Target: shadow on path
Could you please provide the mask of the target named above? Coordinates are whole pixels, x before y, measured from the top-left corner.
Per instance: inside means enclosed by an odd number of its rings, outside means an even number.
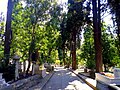
[[[68,70],[63,68],[64,67],[57,67],[56,69],[55,67],[55,72],[53,76],[52,77],[48,82],[43,88],[42,90],[94,90],[90,87],[76,76],[76,75]]]

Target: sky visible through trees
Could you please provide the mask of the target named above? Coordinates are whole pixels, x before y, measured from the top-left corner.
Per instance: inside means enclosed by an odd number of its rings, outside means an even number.
[[[4,17],[8,19],[1,18],[3,14],[0,13],[0,30],[0,59],[3,64],[9,66],[9,62],[12,58],[16,54],[20,56],[20,62],[28,61],[28,66],[26,72],[26,76],[28,73],[33,61],[37,61],[34,63],[41,65],[46,62],[49,63],[59,63],[55,60],[58,60],[60,65],[65,65],[65,67],[72,67],[72,69],[77,69],[77,65],[81,64],[86,67],[92,69],[95,67],[97,72],[101,72],[103,63],[106,72],[108,67],[115,66],[115,65],[120,66],[119,61],[120,54],[119,43],[120,36],[119,35],[120,29],[119,25],[120,21],[119,13],[116,8],[120,7],[118,3],[110,0],[106,1],[100,0],[91,0],[93,1],[85,0],[58,0],[60,1],[54,0],[34,0],[18,1],[14,0],[14,3],[10,0],[8,2],[8,12],[7,9],[7,0],[0,0],[0,11],[4,13]],[[111,23],[114,21],[114,24]]]
[[[7,1],[9,0],[0,0],[0,12],[4,12],[4,14],[6,14],[7,8]],[[104,18],[104,20],[106,23],[107,24],[113,25],[111,24],[113,23],[111,19],[111,15],[108,13],[107,12]],[[66,4],[68,0],[58,0],[58,3],[61,4],[61,3],[65,5],[65,2]],[[67,11],[66,8],[65,11]]]
[[[7,7],[7,1],[9,0],[0,0],[0,12],[1,12],[5,13],[3,14],[6,15]],[[111,15],[109,13],[105,13],[104,17],[102,18],[106,23],[108,25],[113,25],[113,23],[111,19]],[[63,4],[64,6],[64,11],[67,12],[67,7],[64,5],[67,5],[67,1],[69,0],[58,0],[58,4]],[[84,41],[83,32],[82,33],[82,43]]]

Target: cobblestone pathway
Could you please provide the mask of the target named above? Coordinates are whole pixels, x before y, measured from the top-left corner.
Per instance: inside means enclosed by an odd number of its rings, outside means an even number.
[[[55,69],[55,73],[54,74],[50,80],[48,82],[43,88],[42,90],[94,90],[90,87],[76,76],[76,75],[71,72],[70,71],[60,67],[59,67]]]

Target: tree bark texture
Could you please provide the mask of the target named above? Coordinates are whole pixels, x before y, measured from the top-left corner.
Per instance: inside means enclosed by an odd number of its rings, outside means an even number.
[[[118,48],[119,58],[120,56],[120,7],[119,2],[116,7],[115,13],[116,11],[116,17],[117,29],[118,42]]]
[[[76,70],[76,63],[77,65],[76,60],[76,31],[73,31],[72,34],[73,34],[72,37],[72,69],[75,70]]]
[[[98,14],[97,11],[97,0],[92,0],[93,10],[93,25],[94,39],[95,53],[96,67],[96,72],[102,72],[103,71],[102,66],[103,65],[102,60],[102,51],[101,38],[101,33],[100,20],[100,0],[98,0]]]
[[[5,33],[5,37],[4,48],[4,52],[5,62],[7,66],[9,62],[10,52],[10,47],[12,35],[11,25],[11,21],[12,15],[13,4],[12,0],[8,0],[7,14],[6,22]]]
[[[65,56],[65,46],[63,49],[63,61],[64,65],[66,65]]]

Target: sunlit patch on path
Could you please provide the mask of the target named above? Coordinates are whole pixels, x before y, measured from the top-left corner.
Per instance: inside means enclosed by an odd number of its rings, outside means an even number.
[[[63,68],[64,67],[59,67],[55,68],[55,73],[52,77],[44,87],[42,90],[94,90],[90,87],[80,79],[74,74],[68,70]]]

